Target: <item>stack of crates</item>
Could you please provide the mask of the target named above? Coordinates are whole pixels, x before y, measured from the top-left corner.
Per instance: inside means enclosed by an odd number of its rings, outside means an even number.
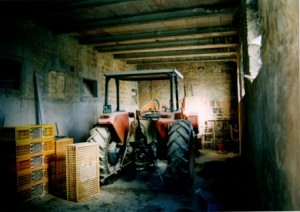
[[[0,143],[1,147],[0,162],[0,180],[1,188],[7,192],[6,195],[18,201],[25,201],[45,195],[48,191],[48,183],[53,175],[54,169],[55,146],[54,143],[55,131],[54,125],[50,124],[43,125],[34,125],[10,127],[5,127],[0,130]]]
[[[79,143],[71,144],[67,145],[66,163],[67,185],[67,200],[78,202],[85,200],[99,193],[100,192],[99,171],[99,145],[95,143],[83,142],[85,143]]]
[[[63,198],[66,198],[66,157],[67,145],[69,144],[73,144],[75,139],[66,137],[64,138],[55,138],[55,174],[54,178],[51,182],[49,189],[51,193]]]

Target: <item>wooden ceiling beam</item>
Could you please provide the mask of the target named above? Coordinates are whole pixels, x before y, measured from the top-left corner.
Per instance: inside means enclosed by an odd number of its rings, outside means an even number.
[[[160,41],[184,40],[193,39],[200,39],[216,37],[229,36],[238,35],[238,29],[233,27],[225,26],[221,26],[219,27],[209,27],[194,29],[190,29],[170,30],[150,32],[142,33],[129,34],[106,36],[81,36],[77,37],[80,43],[85,45],[108,46],[121,45],[141,43],[146,43]]]
[[[112,28],[122,26],[138,25],[148,23],[162,22],[163,21],[177,20],[196,17],[208,17],[217,15],[228,14],[233,14],[238,10],[235,8],[231,8],[215,9],[215,10],[203,8],[194,8],[192,9],[186,9],[173,11],[153,13],[151,14],[141,15],[111,19],[99,19],[95,18],[91,19],[87,19],[80,21],[75,22],[77,23],[64,23],[63,26],[59,26],[56,22],[53,28],[57,27],[56,28],[56,33],[69,33],[76,32],[93,30],[97,29]]]
[[[101,52],[110,52],[114,54],[118,54],[135,53],[150,52],[169,51],[188,50],[194,49],[192,50],[201,49],[207,49],[226,48],[236,47],[239,45],[236,43],[228,43],[226,44],[222,43],[218,43],[216,44],[212,44],[194,45],[188,45],[184,46],[184,45],[179,46],[165,47],[159,47],[148,49],[150,48],[140,49],[131,49],[133,50],[126,49],[122,50],[100,51]]]
[[[236,62],[237,60],[237,59],[236,55],[233,55],[229,56],[216,56],[190,57],[173,58],[153,59],[132,60],[126,60],[127,64],[143,65],[146,64],[160,64],[179,63],[183,63],[188,62],[186,63],[193,62],[222,62],[231,61]]]
[[[162,42],[158,42],[142,44],[126,45],[119,46],[101,47],[95,47],[96,50],[100,52],[111,52],[117,54],[125,53],[142,52],[148,52],[177,50],[200,49],[218,48],[235,47],[238,45],[237,42],[238,41],[236,37],[223,37],[221,38],[204,39],[198,40],[184,40],[180,41]]]
[[[190,57],[203,56],[230,56],[238,54],[236,48],[225,48],[223,49],[210,49],[192,50],[188,50],[168,51],[153,52],[137,53],[119,54],[115,54],[114,57],[116,59],[123,59],[127,60],[129,59],[133,60],[134,59],[151,59],[172,58]]]

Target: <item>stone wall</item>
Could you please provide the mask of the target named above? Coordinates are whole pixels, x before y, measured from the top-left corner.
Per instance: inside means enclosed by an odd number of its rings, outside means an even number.
[[[194,96],[193,101],[189,101],[189,105],[187,105],[189,112],[197,112],[199,115],[199,120],[202,130],[204,126],[204,121],[212,119],[229,119],[237,123],[237,116],[238,112],[237,105],[237,90],[236,85],[237,66],[235,62],[190,62],[188,63],[177,63],[165,65],[162,67],[158,64],[147,65],[139,66],[138,69],[151,69],[174,68],[181,72],[184,77],[184,80],[179,79],[179,98],[181,101],[187,96]],[[153,81],[149,82],[143,82],[139,83],[139,104],[142,106],[155,97],[160,100],[160,106],[164,105],[169,106],[170,93],[169,92],[169,83],[157,81]]]
[[[35,73],[37,73],[37,79],[40,85],[44,119],[41,123],[50,123],[57,124],[59,134],[73,137],[77,142],[85,140],[92,126],[96,123],[103,108],[104,96],[104,72],[131,70],[136,68],[132,65],[127,65],[123,60],[114,60],[112,54],[102,54],[98,53],[90,47],[79,45],[76,40],[66,35],[55,35],[46,30],[26,22],[14,20],[7,21],[1,19],[0,57],[18,61],[22,64],[21,83],[20,89],[14,89],[0,88],[0,108],[5,112],[5,126],[16,126],[36,124],[39,123],[37,115],[36,99],[37,95],[35,88]],[[131,89],[137,89],[137,83],[123,83],[121,88],[122,92],[121,104],[124,109],[136,107],[136,103],[131,94]],[[9,67],[0,67],[1,71],[9,71]],[[110,95],[112,98],[115,94],[113,88]],[[116,104],[113,100],[112,105]]]
[[[249,181],[245,192],[252,195],[248,202],[252,210],[300,210],[300,182],[299,178],[300,172],[300,160],[299,156],[300,152],[299,121],[298,115],[299,107],[299,17],[299,1],[291,0],[262,0],[258,2],[258,13],[260,18],[260,22],[262,35],[262,45],[261,49],[262,65],[261,69],[256,79],[252,83],[246,80],[245,98],[245,124],[244,128],[243,153],[242,155],[246,162],[245,166],[247,170],[246,177]]]

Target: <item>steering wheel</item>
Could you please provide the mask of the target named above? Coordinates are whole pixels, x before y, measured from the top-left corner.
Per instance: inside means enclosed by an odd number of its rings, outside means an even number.
[[[142,119],[147,120],[156,120],[160,118],[160,112],[157,110],[148,110],[141,113],[141,115]]]
[[[158,100],[157,99],[153,99],[150,103],[147,104],[147,107],[149,107],[149,109],[141,112],[141,115],[142,119],[147,120],[159,119],[160,115],[160,111],[159,113],[160,108],[160,104]],[[156,102],[156,105],[152,103],[155,102]]]
[[[160,109],[160,104],[158,100],[156,99],[151,100],[154,101],[157,103],[157,111],[161,110]]]

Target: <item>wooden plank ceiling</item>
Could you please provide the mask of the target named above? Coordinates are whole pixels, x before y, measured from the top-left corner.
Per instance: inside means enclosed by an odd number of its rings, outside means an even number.
[[[38,24],[58,34],[69,34],[73,36],[83,45],[92,45],[98,52],[111,52],[116,59],[124,59],[129,64],[162,63],[193,61],[236,61],[239,43],[238,42],[241,0],[125,0],[121,1],[115,0],[79,0],[77,1],[31,1],[7,3],[2,6],[1,12],[8,13],[13,7],[13,13],[23,18],[31,19]]]

